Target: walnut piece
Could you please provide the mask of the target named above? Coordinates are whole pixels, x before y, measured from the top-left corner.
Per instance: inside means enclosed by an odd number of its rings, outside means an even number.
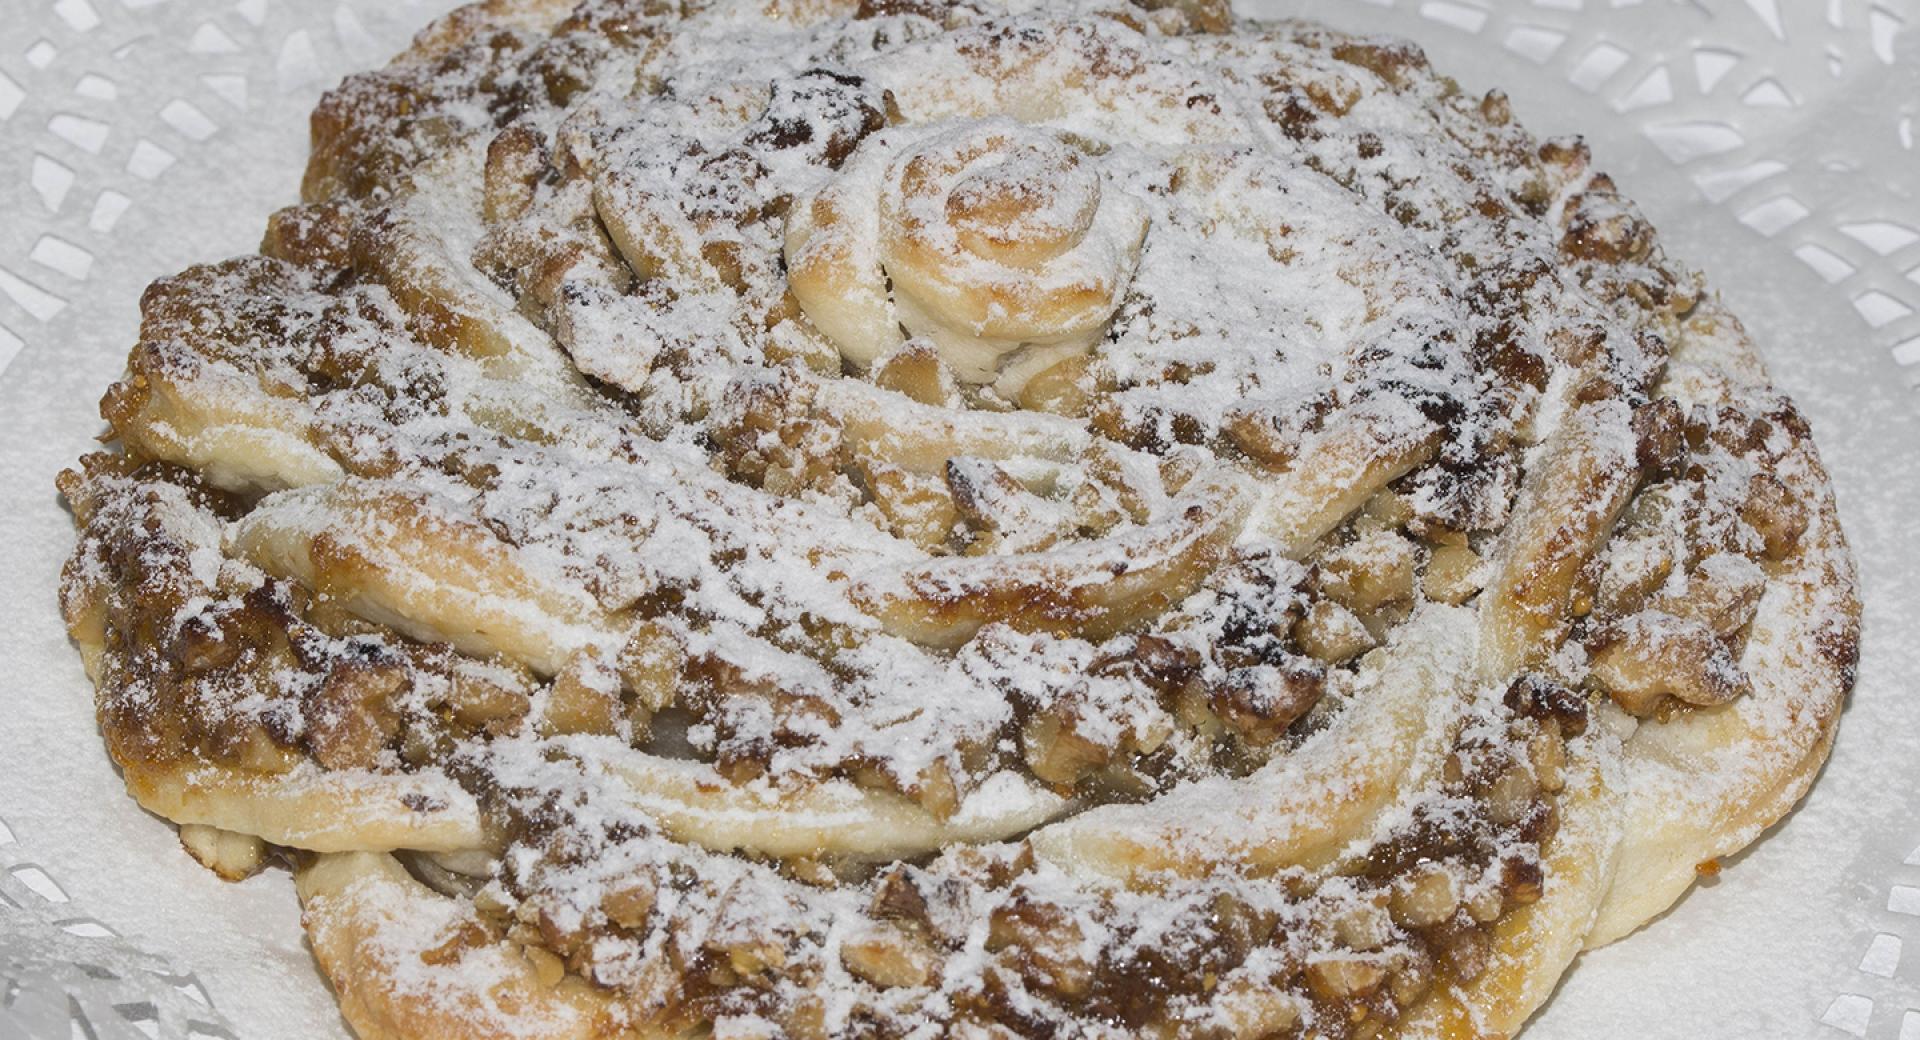
[[[1668,695],[1693,706],[1707,707],[1727,703],[1751,691],[1749,679],[1724,645],[1704,623],[1649,610],[1612,624],[1592,652],[1592,670],[1595,678],[1622,709],[1641,717],[1653,714]]]

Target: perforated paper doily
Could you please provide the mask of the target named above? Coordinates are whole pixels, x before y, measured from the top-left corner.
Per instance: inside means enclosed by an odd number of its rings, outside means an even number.
[[[1413,36],[1470,89],[1504,86],[1536,133],[1585,132],[1601,162],[1658,223],[1671,251],[1704,269],[1756,334],[1778,377],[1811,415],[1862,568],[1867,614],[1862,675],[1828,770],[1805,805],[1721,876],[1630,940],[1583,958],[1527,1037],[1791,1037],[1920,1040],[1920,607],[1920,199],[1920,0],[1255,0],[1243,8]],[[127,800],[96,735],[89,688],[56,616],[54,586],[73,535],[51,482],[100,429],[93,405],[133,343],[141,287],[190,263],[252,250],[268,212],[295,197],[310,106],[343,73],[380,63],[448,0],[6,0],[0,29],[0,1037],[328,1038],[347,1034],[300,938],[291,884],[277,872],[235,886],[219,882],[180,852],[171,828]]]

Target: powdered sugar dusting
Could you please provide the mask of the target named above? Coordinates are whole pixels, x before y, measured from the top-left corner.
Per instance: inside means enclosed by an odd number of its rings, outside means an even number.
[[[1225,11],[1207,3],[1034,7],[721,3],[681,12],[595,0],[541,34],[475,21],[392,71],[357,81],[323,106],[309,205],[283,221],[341,225],[334,239],[270,236],[274,255],[194,270],[155,287],[133,369],[106,409],[132,461],[92,460],[67,486],[88,529],[70,579],[69,621],[100,660],[106,728],[123,758],[293,777],[290,761],[373,777],[444,773],[487,814],[466,858],[410,862],[444,900],[397,881],[370,900],[391,987],[457,1007],[510,978],[559,975],[614,1025],[706,1026],[716,1035],[932,1035],[957,1030],[1361,1035],[1570,957],[1520,958],[1501,921],[1593,918],[1607,897],[1605,871],[1580,865],[1665,777],[1632,761],[1673,734],[1673,784],[1699,781],[1701,718],[1737,716],[1755,749],[1818,744],[1822,700],[1754,680],[1753,671],[1844,654],[1847,607],[1836,542],[1804,498],[1821,484],[1789,405],[1683,373],[1721,334],[1697,287],[1576,143],[1531,140],[1495,96],[1469,100],[1406,45],[1284,25],[1206,31]],[[1756,753],[1726,792],[1778,773]],[[482,1001],[500,1031],[547,1029]],[[1836,616],[1816,637],[1793,627],[1812,610]],[[1645,722],[1590,729],[1616,705]],[[1486,628],[1511,599],[1520,633]]]

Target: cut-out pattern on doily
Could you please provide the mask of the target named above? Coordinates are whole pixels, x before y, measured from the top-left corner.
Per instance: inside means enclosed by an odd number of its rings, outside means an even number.
[[[181,4],[123,3],[105,7],[100,0],[58,0],[11,38],[27,41],[18,51],[0,52],[0,130],[13,145],[0,154],[0,184],[29,186],[37,206],[27,206],[0,226],[0,373],[68,306],[144,183],[164,177],[183,153],[216,136],[227,122],[246,113],[258,93],[298,90],[385,59],[377,40],[405,38],[390,27],[417,25],[449,0],[409,0],[405,3],[277,4],[262,0],[192,3],[192,9],[204,12],[181,37]],[[181,69],[171,83],[128,82],[128,69]]]
[[[1765,238],[1776,240],[1851,301],[1874,337],[1903,368],[1909,385],[1920,386],[1920,211],[1906,187],[1919,164],[1913,127],[1920,112],[1920,41],[1915,4],[1890,0],[1707,0],[1695,3],[1600,0],[1538,0],[1500,3],[1397,0],[1410,14],[1475,34],[1549,70],[1629,120],[1713,202]],[[1820,116],[1864,97],[1885,110],[1874,133],[1858,134],[1858,114],[1832,121]],[[1366,0],[1378,7],[1396,7],[1396,0]]]
[[[1920,204],[1909,192],[1920,163],[1920,30],[1920,0],[1346,0],[1417,36],[1418,22],[1482,39],[1591,95],[1638,130],[1700,193],[1775,247],[1797,258],[1852,303],[1865,337],[1893,357],[1910,385],[1920,386]],[[25,352],[55,349],[47,333],[114,248],[114,232],[128,211],[189,154],[253,112],[265,95],[301,90],[384,59],[399,26],[419,24],[450,0],[291,3],[286,0],[55,0],[18,20],[0,57],[0,189],[22,186],[0,231],[0,375]],[[77,1014],[98,1038],[230,1036],[196,984],[97,923],[60,910],[65,894],[0,823],[0,1026],[25,1025],[27,1036],[64,1035]],[[1920,1040],[1920,1012],[1897,984],[1920,958],[1920,847],[1902,864],[1891,864],[1885,905],[1850,983],[1817,1017],[1830,1034],[1878,1040]],[[28,956],[124,965],[119,977],[68,973],[68,999],[16,983]],[[1873,133],[1858,134],[1859,118],[1820,118],[1860,97],[1884,110]],[[1325,0],[1259,0],[1246,6],[1326,15]]]
[[[122,940],[111,927],[84,913],[41,865],[29,859],[4,820],[0,820],[0,1036],[43,1038],[85,1036],[97,1040],[141,1040],[154,1037],[238,1040],[238,1035],[212,1005],[204,988],[194,977]]]
[[[312,87],[354,68],[374,65],[431,12],[450,3],[364,3],[360,9],[251,0],[157,4],[124,0],[58,0],[30,16],[0,44],[0,167],[0,188],[20,187],[0,224],[0,376],[27,351],[53,349],[48,333],[112,251],[120,220],[187,155],[248,115],[263,95]],[[108,1040],[239,1039],[196,978],[75,907],[47,863],[36,861],[0,820],[0,1036]],[[205,13],[180,34],[182,8]],[[154,83],[152,69],[179,70]]]

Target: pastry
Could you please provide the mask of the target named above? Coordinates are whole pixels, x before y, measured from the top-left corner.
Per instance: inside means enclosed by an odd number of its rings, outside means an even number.
[[[1629,934],[1792,807],[1824,761],[1854,669],[1858,615],[1852,568],[1805,419],[1770,383],[1740,323],[1658,240],[1577,139],[1537,140],[1515,125],[1505,95],[1467,96],[1408,43],[1235,17],[1220,0],[685,0],[488,0],[438,20],[386,69],[349,78],[317,108],[302,203],[273,215],[259,254],[194,268],[150,287],[127,373],[102,402],[113,444],[60,478],[81,532],[61,601],[129,791],[223,877],[289,864],[316,960],[364,1040],[515,1037],[1504,1037],[1517,1032],[1580,951]]]

